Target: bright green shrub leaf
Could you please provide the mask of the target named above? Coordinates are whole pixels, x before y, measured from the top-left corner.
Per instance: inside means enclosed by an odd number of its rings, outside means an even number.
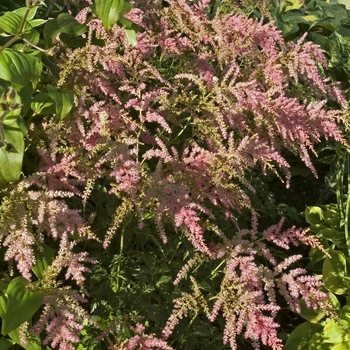
[[[72,36],[78,36],[82,34],[87,31],[87,26],[78,22],[75,18],[67,13],[62,13],[56,18],[52,20],[47,21],[44,27],[43,32],[46,48],[52,47],[54,40],[59,33],[64,33],[68,34]]]
[[[74,96],[72,91],[68,90],[63,90],[59,91],[59,90],[50,85],[48,85],[48,93],[51,98],[55,101],[55,105],[56,113],[60,120],[64,119],[69,112],[70,112],[74,105]]]
[[[322,222],[323,218],[323,211],[320,207],[316,206],[311,206],[313,207],[306,207],[305,214],[305,218],[308,224],[313,225],[319,224]]]
[[[326,257],[323,266],[322,272],[323,276],[323,280],[327,289],[332,292],[336,294],[346,294],[349,290],[349,288],[344,280],[348,279],[347,275],[347,271],[346,260],[344,255],[341,251],[329,250],[329,254],[331,255],[331,258]]]
[[[12,12],[7,12],[2,16],[0,18],[0,29],[1,29],[5,32],[13,35],[20,34],[20,30],[23,19],[23,17],[16,13]],[[26,21],[24,26],[22,30],[22,33],[28,32],[32,30],[32,26]]]
[[[108,30],[119,20],[133,8],[130,2],[126,0],[95,0],[95,10],[97,15],[101,20],[105,28]]]
[[[41,25],[47,22],[47,20],[41,19],[35,19],[28,21],[32,27],[36,27]]]
[[[322,331],[323,340],[324,342],[329,343],[335,344],[344,342],[345,341],[350,341],[350,339],[346,339],[346,335],[345,331],[335,320],[331,319],[325,326],[323,332]],[[350,335],[347,336],[350,337]]]
[[[347,332],[349,335],[350,337],[350,305],[344,305],[341,311],[341,315],[340,316],[342,325],[348,330]]]
[[[323,333],[321,332],[317,332],[319,333],[316,333],[311,337],[308,350],[332,350],[334,344],[330,343],[326,343],[324,340]]]
[[[8,48],[0,52],[0,78],[10,82],[24,86],[28,84],[33,77],[37,71],[37,63],[38,59],[29,55]]]
[[[343,244],[345,243],[344,232],[345,231],[340,231],[334,228],[330,228],[329,227],[321,229],[317,233],[317,237],[321,239],[326,239],[324,240],[330,241],[335,244],[339,247]]]
[[[28,10],[28,13],[26,19],[28,21],[32,19],[33,19],[36,14],[39,7],[37,6],[36,6],[31,8],[30,7],[29,12],[27,7],[22,7],[17,9],[11,12],[23,17],[21,18],[23,18]]]
[[[323,327],[318,324],[313,324],[309,322],[304,322],[293,330],[293,331],[288,338],[283,350],[309,350],[309,342],[313,335],[321,331],[322,331]]]
[[[285,8],[286,11],[295,10],[300,9],[303,5],[303,3],[299,0],[287,0],[287,4],[288,4]]]
[[[335,345],[337,346],[332,347],[332,350],[349,350],[350,348],[350,342],[345,342],[347,343],[342,343]]]
[[[3,125],[6,142],[12,146],[3,145],[0,149],[0,183],[6,183],[16,181],[19,179],[21,173],[24,150],[24,143],[23,134],[21,129],[16,122],[9,125]]]
[[[39,308],[42,304],[43,299],[44,295],[42,291],[31,291],[29,281],[23,277],[17,277],[12,280],[7,289],[7,294],[8,300],[6,312],[2,319],[3,320],[2,327],[2,334],[5,335],[13,331],[19,327],[23,322],[30,320],[33,315]]]

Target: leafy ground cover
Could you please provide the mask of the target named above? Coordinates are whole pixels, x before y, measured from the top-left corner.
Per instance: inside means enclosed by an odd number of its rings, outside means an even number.
[[[332,1],[237,3],[229,0],[67,1],[7,0],[0,3],[0,197],[1,286],[0,305],[1,327],[0,349],[216,349],[347,349],[350,344],[349,278],[350,258],[348,221],[350,205],[348,193],[348,62],[349,12],[344,4]]]

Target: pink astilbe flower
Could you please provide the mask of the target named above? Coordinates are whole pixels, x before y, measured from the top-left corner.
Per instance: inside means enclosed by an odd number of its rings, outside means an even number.
[[[232,349],[237,349],[236,336],[243,333],[246,339],[250,339],[255,349],[260,349],[260,343],[277,350],[283,348],[282,340],[278,336],[279,325],[276,319],[280,306],[277,302],[277,294],[279,293],[293,310],[300,312],[300,301],[302,297],[308,307],[317,311],[321,309],[331,313],[332,309],[328,301],[328,295],[319,289],[323,282],[318,277],[307,275],[307,271],[302,268],[292,268],[292,265],[302,259],[301,255],[290,256],[280,261],[275,257],[264,240],[272,240],[286,249],[306,241],[305,234],[293,228],[282,231],[283,221],[267,229],[261,239],[257,229],[257,218],[253,216],[253,228],[241,230],[230,240],[224,239],[222,244],[217,244],[214,249],[215,253],[210,257],[220,261],[225,264],[223,270],[224,276],[221,282],[221,287],[210,312],[205,296],[199,289],[197,283],[194,283],[194,294],[183,293],[181,297],[174,300],[174,310],[162,332],[165,339],[169,338],[179,321],[185,317],[191,312],[198,312],[201,308],[206,313],[209,320],[213,322],[221,312],[226,321],[223,337],[224,343],[230,343]],[[192,268],[206,262],[208,258],[199,254],[187,262],[179,273],[174,283],[178,284],[186,275],[191,275]],[[320,245],[315,238],[311,240],[314,245]],[[292,238],[291,231],[299,232]]]
[[[57,288],[44,298],[44,309],[40,317],[40,318],[32,328],[32,333],[39,335],[42,331],[46,331],[46,336],[43,341],[43,345],[49,345],[53,348],[57,347],[61,350],[75,350],[74,343],[79,343],[80,339],[80,330],[83,329],[83,323],[84,321],[97,326],[95,322],[79,304],[88,301],[78,294],[68,290]]]

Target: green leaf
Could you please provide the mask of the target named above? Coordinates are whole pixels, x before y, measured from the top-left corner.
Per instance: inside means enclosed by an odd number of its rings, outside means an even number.
[[[23,20],[23,16],[20,16],[19,14],[12,12],[7,12],[2,16],[0,18],[0,29],[7,33],[14,35],[20,34],[21,25]],[[28,32],[32,30],[32,27],[26,20],[22,30],[22,33]]]
[[[68,34],[72,36],[78,36],[82,34],[87,31],[87,26],[78,22],[74,17],[66,13],[62,13],[56,18],[52,20],[47,21],[45,25],[43,30],[44,40],[46,48],[52,47],[54,40],[59,33],[64,33]]]
[[[313,324],[309,322],[304,322],[296,328],[293,331],[290,335],[284,347],[284,350],[309,350],[309,342],[313,335],[321,331],[322,331],[323,327],[318,324]]]
[[[16,122],[9,125],[3,125],[5,139],[8,144],[12,145],[12,149],[8,149],[4,144],[0,149],[0,183],[6,183],[16,181],[19,179],[21,173],[24,150],[24,143],[23,134],[21,129]]]
[[[7,339],[3,338],[0,338],[0,350],[6,350],[11,348],[13,344],[12,343],[12,342]]]
[[[40,93],[34,96],[33,97],[31,103],[31,108],[34,114],[35,115],[50,114],[54,114],[55,112],[55,101],[46,93]]]
[[[331,343],[335,344],[337,343],[341,343],[345,341],[350,341],[350,339],[346,339],[350,337],[350,335],[349,334],[347,338],[346,336],[345,329],[334,320],[332,318],[325,326],[323,332],[323,341],[327,343]]]
[[[7,290],[7,294],[8,300],[6,312],[2,319],[3,320],[2,327],[2,334],[5,335],[17,329],[20,325],[26,321],[30,320],[33,315],[39,308],[42,304],[44,295],[42,291],[30,290],[30,284],[28,280],[23,277],[15,277],[8,286]]]
[[[36,263],[32,268],[33,271],[38,278],[38,279],[42,279],[44,276],[44,274],[48,267],[53,262],[55,255],[55,251],[49,246],[45,244],[42,245],[43,248],[43,252],[37,251],[35,252],[36,262]]]
[[[15,13],[23,18],[25,15],[28,10],[28,12],[26,20],[32,20],[35,16],[39,7],[37,6],[36,6],[31,8],[30,7],[29,12],[27,7],[22,7],[17,9],[11,12]]]
[[[341,251],[329,250],[328,252],[331,256],[331,258],[326,257],[323,266],[322,272],[323,276],[323,280],[327,289],[332,292],[336,294],[344,294],[348,293],[350,289],[348,285],[347,268],[346,263],[346,259],[344,255]]]
[[[7,299],[5,295],[0,295],[0,316],[3,317],[5,316],[7,308]]]
[[[126,0],[95,0],[95,10],[97,15],[101,20],[105,28],[108,30],[119,20],[133,8],[130,2]]]
[[[332,347],[332,350],[349,350],[350,348],[350,342],[345,342],[347,343],[342,343],[335,345],[337,346]]]
[[[0,78],[13,83],[23,86],[27,85],[32,78],[36,75],[37,69],[37,63],[38,59],[29,55],[8,48],[0,52]]]
[[[317,206],[314,206],[310,207],[306,207],[305,214],[305,218],[308,224],[313,225],[319,224],[322,222],[323,218],[323,212],[321,208]]]
[[[49,95],[55,102],[56,113],[60,120],[64,119],[69,112],[70,112],[74,105],[74,95],[72,91],[70,90],[62,90],[60,91],[52,86],[48,84],[48,93]]]
[[[137,42],[137,35],[140,30],[140,26],[136,25],[135,23],[128,19],[124,17],[121,17],[118,21],[124,28],[126,36],[130,45],[132,46],[136,46]]]

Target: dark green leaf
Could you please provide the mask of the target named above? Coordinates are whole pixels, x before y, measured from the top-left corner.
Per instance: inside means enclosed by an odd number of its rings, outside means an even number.
[[[53,249],[49,246],[43,243],[42,248],[43,246],[43,250],[42,252],[36,251],[35,254],[36,259],[36,263],[32,268],[33,271],[38,278],[38,279],[42,279],[44,277],[44,273],[47,269],[49,265],[53,262],[55,255],[55,253]]]
[[[62,13],[56,18],[52,20],[47,21],[44,27],[43,32],[46,48],[52,47],[54,40],[59,33],[64,33],[68,34],[72,36],[78,36],[82,34],[87,31],[87,26],[78,22],[74,17],[66,13]]]
[[[48,93],[49,95],[55,102],[56,113],[60,120],[64,119],[69,112],[70,112],[74,105],[74,96],[72,91],[70,90],[63,90],[59,91],[59,90],[50,85],[48,85]]]
[[[33,97],[31,103],[31,108],[34,114],[35,115],[50,114],[54,114],[55,112],[55,101],[46,93],[40,93],[34,96]]]
[[[12,342],[7,339],[3,338],[0,338],[0,350],[6,350],[11,348],[13,344],[12,343]]]

